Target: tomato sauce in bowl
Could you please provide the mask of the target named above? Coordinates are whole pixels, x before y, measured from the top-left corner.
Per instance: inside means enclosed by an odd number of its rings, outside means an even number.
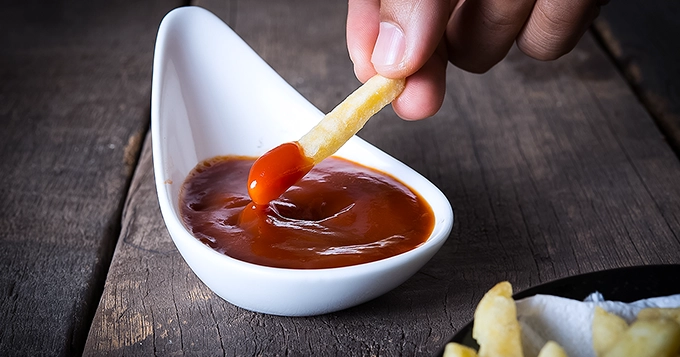
[[[264,266],[299,269],[313,269],[343,267],[384,259],[413,249],[428,239],[434,227],[434,213],[425,200],[404,184],[389,175],[344,159],[334,157],[324,160],[313,168],[309,173],[278,198],[265,205],[256,205],[250,199],[247,188],[249,170],[254,162],[254,158],[222,156],[200,162],[188,176],[180,192],[180,214],[187,229],[198,239],[215,250],[236,259]]]

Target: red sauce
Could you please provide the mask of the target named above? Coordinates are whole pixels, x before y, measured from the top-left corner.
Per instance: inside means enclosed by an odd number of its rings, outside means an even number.
[[[296,141],[280,145],[269,151],[256,160],[252,167],[248,176],[248,191],[249,195],[254,202],[259,205],[264,205],[277,198],[289,188],[308,173],[314,165],[313,161],[305,156]]]
[[[410,250],[424,242],[434,227],[434,214],[426,202],[406,186],[388,175],[342,159],[329,158],[318,164],[305,176],[284,193],[266,205],[256,205],[249,198],[246,182],[253,160],[248,158],[218,157],[199,164],[189,175],[180,192],[180,212],[186,227],[201,241],[217,251],[237,259],[265,266],[306,269],[348,266],[383,259]]]

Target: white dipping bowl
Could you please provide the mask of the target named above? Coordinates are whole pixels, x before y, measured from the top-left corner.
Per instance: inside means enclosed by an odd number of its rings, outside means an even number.
[[[155,179],[161,212],[168,230],[177,248],[189,266],[202,281],[219,296],[233,304],[252,311],[285,316],[309,316],[341,310],[370,300],[398,286],[419,270],[441,247],[450,233],[453,222],[453,213],[447,198],[430,182],[413,170],[359,138],[354,136],[336,155],[388,173],[411,187],[429,203],[435,214],[435,227],[427,241],[410,251],[378,261],[346,267],[322,269],[287,269],[262,266],[238,260],[217,252],[199,241],[183,225],[179,212],[179,191],[187,175],[198,162],[219,155],[242,155],[256,157],[284,142],[297,140],[322,118],[323,114],[292,88],[222,21],[207,10],[196,7],[184,7],[171,11],[161,23],[155,48],[152,89],[152,136]]]

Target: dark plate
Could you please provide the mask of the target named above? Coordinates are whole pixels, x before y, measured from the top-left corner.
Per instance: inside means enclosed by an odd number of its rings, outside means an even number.
[[[512,296],[517,300],[539,294],[558,296],[578,300],[582,300],[595,291],[601,292],[606,300],[629,302],[652,297],[680,294],[680,265],[651,265],[647,266],[628,267],[589,273],[565,278],[542,284],[517,293]],[[455,342],[478,349],[478,345],[472,337],[472,321],[455,334],[450,341]]]

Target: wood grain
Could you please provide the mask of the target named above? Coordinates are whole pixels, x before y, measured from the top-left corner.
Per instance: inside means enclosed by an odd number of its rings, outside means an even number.
[[[678,46],[678,33],[680,33],[680,24],[677,20],[680,15],[680,4],[673,1],[652,0],[644,2],[628,1],[615,1],[604,7],[600,16],[595,23],[596,33],[614,59],[641,100],[652,115],[676,153],[680,156],[680,65],[680,50]]]
[[[570,55],[550,63],[536,62],[513,50],[503,62],[484,75],[473,75],[450,67],[447,78],[448,94],[442,110],[432,118],[417,122],[402,121],[387,109],[369,122],[360,135],[428,177],[447,195],[455,211],[455,227],[445,246],[420,272],[396,289],[368,303],[336,313],[304,318],[277,317],[250,312],[226,303],[204,286],[184,263],[164,229],[153,187],[151,149],[147,139],[123,214],[123,228],[86,347],[87,355],[328,355],[349,356],[386,355],[427,356],[437,354],[453,333],[467,322],[483,293],[500,280],[510,280],[517,290],[562,277],[616,267],[680,262],[680,163],[617,69],[589,34]],[[357,86],[344,43],[345,2],[287,1],[230,2],[201,0],[199,4],[215,11],[293,86],[326,112]]]
[[[88,1],[12,1],[3,3],[0,15],[0,203],[0,356],[72,355],[82,352],[90,323],[98,302],[120,227],[120,216],[127,188],[134,170],[148,122],[150,75],[154,37],[161,16],[174,6],[170,1],[139,2],[115,1],[95,4]]]

